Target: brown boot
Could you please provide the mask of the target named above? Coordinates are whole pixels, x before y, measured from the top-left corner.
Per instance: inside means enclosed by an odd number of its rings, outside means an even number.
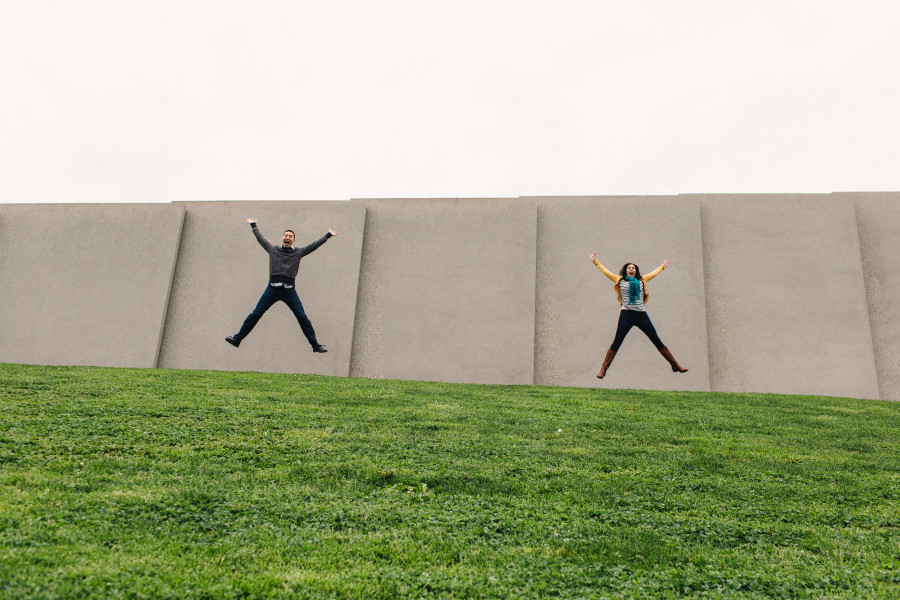
[[[658,350],[663,356],[670,364],[673,372],[683,373],[688,371],[688,369],[681,367],[673,356],[671,352],[668,348],[664,346]]]
[[[601,368],[600,372],[595,376],[600,379],[603,379],[616,354],[616,352],[612,350],[608,350]]]

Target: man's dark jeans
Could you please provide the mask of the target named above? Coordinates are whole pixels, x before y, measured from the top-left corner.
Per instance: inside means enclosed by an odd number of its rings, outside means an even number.
[[[278,301],[284,302],[291,310],[295,316],[306,338],[314,349],[319,346],[314,329],[304,310],[295,288],[286,288],[282,286],[276,286],[267,285],[266,289],[260,298],[254,311],[247,316],[239,332],[233,338],[239,342],[245,338],[252,330],[265,312]]]

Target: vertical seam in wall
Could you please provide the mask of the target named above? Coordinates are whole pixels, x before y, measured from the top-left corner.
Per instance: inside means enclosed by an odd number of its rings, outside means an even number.
[[[719,366],[714,358],[714,329],[713,324],[716,320],[714,316],[711,317],[712,303],[709,293],[711,288],[709,279],[711,275],[711,254],[709,250],[710,238],[707,221],[704,216],[705,208],[702,201],[698,201],[700,224],[701,247],[702,259],[706,325],[707,339],[707,352],[708,382],[710,391],[721,391],[718,374]]]
[[[701,235],[703,256],[704,292],[706,307],[707,339],[710,391],[731,393],[745,390],[741,370],[740,351],[736,343],[727,301],[727,290],[718,293],[714,293],[720,280],[724,278],[715,265],[715,244],[719,241],[726,244],[728,240],[716,240],[712,232],[713,220],[710,215],[709,204],[716,199],[699,199],[701,220]]]
[[[851,200],[856,222],[856,229],[863,279],[870,333],[879,398],[887,400],[887,392],[885,388],[889,386],[885,380],[886,375],[882,367],[887,361],[880,349],[880,333],[881,309],[879,305],[880,298],[876,268],[874,262],[862,218],[859,203],[855,200]]]
[[[170,305],[172,301],[172,292],[174,288],[174,283],[176,271],[179,262],[184,232],[184,224],[186,217],[186,209],[184,205],[179,205],[181,208],[181,216],[179,223],[177,238],[168,285],[160,328],[156,346],[155,359],[153,368],[159,368],[160,356],[163,342],[165,335],[169,313]]]
[[[540,385],[565,385],[568,378],[565,368],[560,337],[559,311],[555,291],[553,274],[542,260],[549,256],[546,246],[549,242],[544,234],[545,224],[541,214],[540,200],[535,203],[536,228],[535,233],[535,276],[534,289],[535,301],[533,373],[533,383]]]
[[[370,207],[366,204],[360,259],[356,301],[349,367],[349,377],[384,378],[383,355],[382,322],[379,281],[379,272],[377,264],[377,237],[373,227],[375,219]]]
[[[348,368],[348,374],[351,378],[355,375],[356,365],[355,360],[359,358],[360,351],[360,342],[359,337],[360,333],[361,319],[360,313],[362,304],[361,299],[364,293],[363,289],[364,281],[363,261],[366,251],[366,244],[367,232],[369,228],[368,207],[364,207],[365,214],[363,226],[363,233],[360,248],[360,257],[358,271],[357,291],[354,309],[354,320],[351,338],[351,349]]]
[[[359,258],[357,262],[357,283],[356,292],[353,301],[353,320],[350,335],[350,352],[349,350],[346,366],[346,370],[342,376],[350,378],[354,352],[354,346],[358,321],[357,314],[359,310],[360,292],[360,288],[362,277],[362,259],[364,255],[364,242],[366,226],[367,207],[363,204],[362,209],[363,214],[362,223],[362,232],[360,241]],[[353,206],[351,199],[350,204]]]
[[[535,237],[534,272],[534,315],[532,335],[533,354],[532,358],[533,362],[532,367],[532,384],[537,384],[539,377],[538,371],[539,354],[538,350],[539,306],[539,271],[540,249],[541,238],[540,237],[540,212],[539,201],[534,200],[535,216],[535,226],[534,233]]]

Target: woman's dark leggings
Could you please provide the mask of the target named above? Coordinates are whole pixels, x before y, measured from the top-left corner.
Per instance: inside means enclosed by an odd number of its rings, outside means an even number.
[[[614,340],[610,348],[613,352],[618,352],[619,348],[632,327],[636,326],[645,333],[657,349],[661,349],[664,345],[660,339],[649,317],[646,312],[635,311],[631,310],[621,310],[620,313],[616,335]]]

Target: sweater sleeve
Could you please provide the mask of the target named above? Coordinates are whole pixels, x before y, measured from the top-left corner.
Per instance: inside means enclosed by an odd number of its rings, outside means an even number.
[[[600,263],[594,259],[593,263],[600,271],[616,284],[622,278],[615,274],[610,271]]]
[[[267,253],[271,253],[273,249],[273,245],[266,240],[257,227],[256,223],[251,223],[251,227],[252,231],[260,245],[265,249]]]
[[[646,282],[652,279],[661,273],[665,269],[665,265],[660,265],[658,268],[642,277],[642,281]]]
[[[322,237],[299,250],[300,250],[300,256],[302,257],[307,255],[313,252],[325,243],[333,235],[329,232]]]

